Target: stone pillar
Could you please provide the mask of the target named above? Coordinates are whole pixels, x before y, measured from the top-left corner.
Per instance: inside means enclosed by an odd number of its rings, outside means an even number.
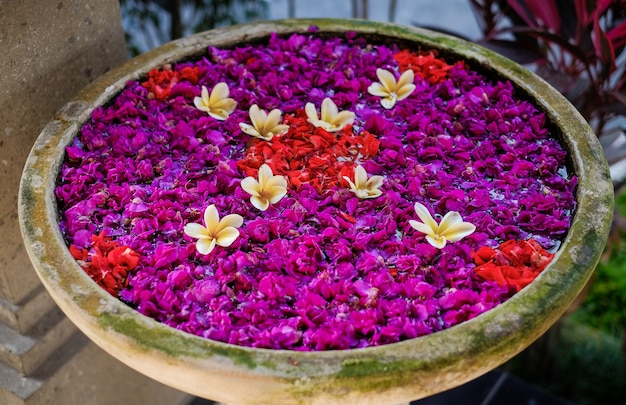
[[[42,129],[60,107],[89,82],[126,59],[126,50],[118,0],[0,0],[0,190],[0,307],[0,403],[7,405],[20,404],[181,404],[189,400],[185,394],[162,385],[131,370],[88,341],[59,311],[41,285],[30,263],[22,243],[17,216],[17,195],[22,168],[32,144]]]

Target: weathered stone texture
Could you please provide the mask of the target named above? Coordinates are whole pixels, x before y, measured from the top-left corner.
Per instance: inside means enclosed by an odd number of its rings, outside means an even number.
[[[0,296],[13,304],[18,304],[39,286],[22,244],[17,221],[17,192],[21,171],[31,146],[41,130],[59,108],[89,82],[126,59],[126,50],[117,1],[79,0],[48,1],[40,0],[0,0],[0,109],[0,187],[3,191],[0,195],[0,241]]]
[[[118,0],[0,0],[0,126],[0,280],[0,403],[25,405],[89,403],[94,404],[127,403],[176,404],[189,399],[186,395],[147,378],[123,365],[90,342],[60,313],[39,281],[24,249],[18,223],[17,204],[19,183],[22,170],[30,149],[38,135],[59,109],[87,84],[127,58]]]

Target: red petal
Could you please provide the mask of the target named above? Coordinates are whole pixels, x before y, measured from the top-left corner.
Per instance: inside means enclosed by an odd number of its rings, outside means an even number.
[[[80,249],[78,248],[74,245],[70,245],[69,249],[70,253],[75,260],[79,260],[86,261],[88,258],[88,251],[85,249]]]
[[[342,212],[340,212],[340,216],[347,221],[353,224],[357,223],[356,222],[356,218],[346,213]]]
[[[490,281],[494,281],[501,286],[505,286],[507,283],[502,273],[501,267],[496,265],[492,263],[487,263],[480,266],[475,269],[476,274],[485,279]]]

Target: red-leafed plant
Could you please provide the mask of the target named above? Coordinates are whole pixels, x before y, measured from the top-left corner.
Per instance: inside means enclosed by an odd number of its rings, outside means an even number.
[[[624,73],[626,64],[626,0],[470,0],[484,35],[480,42],[525,65],[533,65],[537,72],[566,96],[589,122],[600,137],[609,121],[618,116],[626,116],[626,77]]]
[[[626,0],[469,0],[484,37],[477,42],[498,52],[532,69],[568,98],[590,124],[600,139],[611,167],[611,173],[616,190],[626,184],[626,131],[618,126],[626,117]]]

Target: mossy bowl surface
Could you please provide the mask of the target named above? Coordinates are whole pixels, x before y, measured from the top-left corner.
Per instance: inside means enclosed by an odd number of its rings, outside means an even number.
[[[532,343],[557,320],[578,294],[592,273],[606,242],[613,214],[613,190],[603,152],[594,134],[584,120],[564,97],[539,78],[511,61],[481,47],[441,34],[410,27],[356,20],[286,20],[238,26],[206,32],[175,41],[135,58],[100,78],[84,89],[54,117],[36,141],[24,169],[20,191],[19,212],[21,228],[28,253],[44,285],[67,316],[98,345],[129,366],[161,382],[192,394],[230,404],[329,404],[394,404],[426,397],[470,381],[503,363]],[[474,319],[434,334],[389,345],[360,349],[319,352],[300,352],[240,347],[196,337],[166,326],[142,315],[107,293],[89,278],[71,256],[59,228],[54,187],[64,156],[64,150],[96,107],[106,104],[130,81],[145,76],[150,69],[203,53],[209,45],[224,47],[267,38],[272,31],[282,34],[307,32],[311,25],[319,26],[319,33],[338,34],[355,31],[375,41],[399,42],[413,48],[437,49],[442,55],[467,61],[471,67],[491,76],[512,81],[523,97],[527,97],[547,115],[550,127],[561,139],[569,153],[573,172],[578,176],[577,207],[569,233],[549,266],[534,282],[506,302]]]

